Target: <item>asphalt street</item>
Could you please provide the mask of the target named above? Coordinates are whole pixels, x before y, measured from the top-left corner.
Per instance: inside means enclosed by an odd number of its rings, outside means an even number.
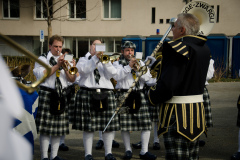
[[[236,125],[237,117],[237,100],[240,93],[240,82],[219,82],[217,83],[212,83],[207,87],[209,91],[212,109],[213,121],[213,127],[209,128],[208,131],[207,137],[203,134],[200,138],[206,142],[205,146],[200,148],[200,152],[199,155],[201,160],[229,160],[231,155],[237,151],[238,147],[238,133],[239,129]],[[82,131],[72,130],[70,125],[70,134],[66,136],[65,143],[69,147],[69,151],[59,151],[58,155],[62,158],[69,160],[84,160],[84,150],[82,136]],[[120,148],[113,148],[113,153],[117,160],[121,160],[123,156],[125,151],[123,143],[121,137],[120,131],[116,132],[115,140],[120,143]],[[160,137],[161,150],[152,150],[153,138],[153,131],[151,135],[149,147],[149,152],[150,152],[158,156],[157,160],[164,160],[165,152],[163,141],[163,137]],[[95,150],[95,146],[98,140],[98,132],[95,132],[95,135],[93,145],[93,156],[95,160],[104,160],[104,149],[99,150]],[[41,160],[39,142],[38,137],[35,141],[34,156],[33,160]],[[131,143],[135,143],[140,141],[140,132],[131,132]],[[136,149],[133,149],[133,156],[132,160],[139,159],[140,150]]]

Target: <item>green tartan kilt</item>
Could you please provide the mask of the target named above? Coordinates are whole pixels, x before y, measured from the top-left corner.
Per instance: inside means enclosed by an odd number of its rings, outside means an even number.
[[[65,104],[65,110],[62,114],[58,115],[52,115],[50,112],[50,103],[51,99],[50,98],[50,93],[52,92],[42,90],[40,89],[38,93],[39,95],[38,109],[35,121],[36,122],[37,132],[41,134],[53,136],[60,136],[69,134],[69,120],[68,107],[68,103]],[[67,98],[66,96],[62,96],[65,98],[65,102],[67,102]]]
[[[106,91],[108,98],[108,109],[102,112],[97,112],[92,108],[91,107],[92,98],[92,93],[96,92],[82,89],[80,87],[80,89],[77,93],[75,101],[75,111],[73,121],[72,129],[73,129],[92,132],[97,131],[103,131],[112,116],[113,115],[116,108],[116,102],[115,98],[114,93],[112,90]],[[120,130],[119,121],[118,116],[116,115],[111,122],[106,131],[116,131]]]
[[[150,115],[149,106],[146,101],[144,94],[141,90],[140,92],[141,98],[141,104],[140,108],[138,112],[134,114],[128,113],[120,114],[120,122],[121,130],[124,131],[138,131],[147,130],[151,130],[152,124]],[[127,92],[123,92],[119,91],[116,93],[116,97],[118,97],[126,93]],[[126,104],[123,104],[123,108],[124,106]]]

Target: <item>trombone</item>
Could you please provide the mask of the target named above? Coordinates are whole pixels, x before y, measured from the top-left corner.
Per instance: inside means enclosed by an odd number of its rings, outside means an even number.
[[[19,87],[29,93],[33,93],[38,85],[40,84],[50,75],[51,71],[51,67],[43,62],[44,61],[39,60],[37,56],[32,53],[8,37],[0,33],[0,40],[1,40],[11,47],[20,52],[26,56],[40,64],[45,68],[46,68],[46,73],[37,81],[28,86],[21,83],[17,81],[16,82]]]

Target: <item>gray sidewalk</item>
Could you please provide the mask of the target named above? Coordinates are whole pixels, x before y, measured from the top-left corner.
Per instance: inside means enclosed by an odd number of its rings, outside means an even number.
[[[201,139],[206,141],[206,145],[200,148],[200,153],[199,155],[201,160],[229,160],[231,155],[235,152],[237,152],[238,146],[238,132],[239,128],[236,126],[237,114],[237,99],[240,93],[240,82],[221,82],[217,83],[212,83],[207,87],[209,91],[212,106],[213,122],[213,128],[209,128],[207,139],[204,134],[201,137]],[[65,144],[69,146],[70,150],[68,151],[59,151],[58,155],[63,158],[69,160],[84,160],[84,149],[82,139],[82,132],[73,130],[70,129],[70,134],[66,136]],[[115,140],[120,143],[120,149],[113,148],[113,153],[117,160],[121,160],[123,155],[125,151],[124,146],[122,142],[120,131],[116,132]],[[157,160],[164,160],[165,151],[162,136],[160,138],[161,151],[156,151],[152,149],[153,139],[153,132],[151,134],[149,149],[150,152],[158,156]],[[97,142],[98,138],[98,132],[95,132],[95,136],[93,144],[93,156],[95,160],[104,160],[104,149],[100,150],[95,150],[95,146]],[[39,138],[35,142],[34,156],[34,160],[41,160],[39,144]],[[131,132],[131,143],[135,143],[140,141],[140,132]],[[139,159],[139,154],[140,150],[133,149],[133,156],[132,160]]]

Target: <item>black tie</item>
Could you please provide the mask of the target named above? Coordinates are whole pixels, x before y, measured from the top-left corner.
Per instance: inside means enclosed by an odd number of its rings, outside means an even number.
[[[95,82],[99,84],[99,81],[101,77],[97,68],[94,70],[94,74]],[[93,56],[89,56],[88,60],[89,58],[89,61],[92,57]]]
[[[61,82],[59,78],[60,74],[60,67],[56,72],[55,87],[59,97],[62,97],[62,86]],[[49,64],[53,66],[56,65],[57,63],[54,58],[55,57],[51,57],[49,62],[51,63]]]

